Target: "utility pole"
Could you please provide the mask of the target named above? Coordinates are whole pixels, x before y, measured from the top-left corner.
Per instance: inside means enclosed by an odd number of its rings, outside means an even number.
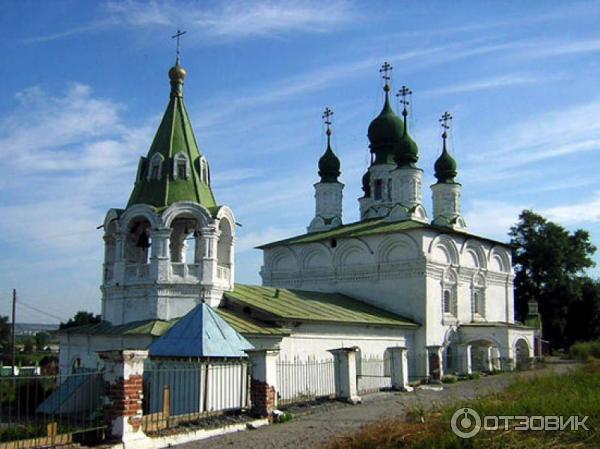
[[[12,375],[16,377],[16,297],[17,299],[16,293],[16,289],[13,289],[12,308],[12,330],[11,334],[12,342]]]

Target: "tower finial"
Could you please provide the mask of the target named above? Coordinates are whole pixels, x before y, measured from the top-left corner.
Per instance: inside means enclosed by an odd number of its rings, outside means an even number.
[[[330,142],[330,137],[332,133],[331,128],[332,121],[332,117],[334,113],[329,107],[326,107],[323,113],[322,118],[323,119],[326,126],[327,127],[326,132],[328,139],[328,147]]]
[[[407,134],[407,124],[408,106],[411,102],[406,98],[411,96],[412,92],[408,86],[404,85],[402,87],[396,95],[398,97],[403,97],[400,101],[403,105],[403,109],[402,113],[404,122],[404,134]]]
[[[176,65],[179,64],[180,60],[180,37],[185,34],[186,34],[186,31],[181,31],[179,28],[174,36],[173,34],[172,38],[177,38],[176,51]]]
[[[446,111],[439,120],[439,123],[440,121],[443,132],[442,131],[443,145],[443,150],[446,151],[447,130],[450,129],[450,123],[453,117],[451,115],[448,111]]]
[[[385,83],[384,87],[384,91],[387,93],[390,89],[389,85],[389,81],[391,78],[391,72],[393,68],[386,60],[379,71],[381,73]]]

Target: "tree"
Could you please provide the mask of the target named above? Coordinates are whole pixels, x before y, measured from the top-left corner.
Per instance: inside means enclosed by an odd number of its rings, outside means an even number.
[[[11,326],[7,316],[0,316],[0,349],[2,357],[6,358],[10,358],[12,353],[11,348]]]
[[[37,332],[35,335],[35,342],[36,350],[39,351],[43,351],[44,347],[49,343],[50,337],[48,333],[44,332]]]
[[[516,275],[515,282],[516,310],[518,320],[524,320],[527,314],[529,301],[534,299],[538,302],[542,320],[543,336],[550,341],[553,347],[567,347],[572,341],[568,334],[568,322],[570,309],[583,300],[585,274],[584,270],[594,265],[591,257],[596,249],[590,240],[588,231],[580,230],[571,233],[558,224],[549,221],[530,210],[524,210],[519,217],[519,222],[511,228],[510,234]]]
[[[73,318],[69,319],[66,323],[60,323],[59,329],[64,329],[76,327],[88,324],[93,324],[101,322],[101,315],[94,315],[92,312],[78,311]]]

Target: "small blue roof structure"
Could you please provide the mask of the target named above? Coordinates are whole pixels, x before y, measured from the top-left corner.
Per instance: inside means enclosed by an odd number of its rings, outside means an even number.
[[[252,345],[226,322],[206,303],[201,303],[184,316],[163,335],[152,343],[148,348],[150,357],[244,357],[244,349],[254,349]]]

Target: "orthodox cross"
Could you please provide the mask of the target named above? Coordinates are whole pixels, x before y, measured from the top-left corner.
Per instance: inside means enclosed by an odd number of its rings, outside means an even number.
[[[333,116],[334,112],[328,107],[326,107],[323,113],[322,118],[327,127],[327,136],[331,135],[331,131],[330,127],[332,123],[331,117]]]
[[[450,123],[452,119],[452,117],[450,113],[446,111],[439,120],[441,124],[443,131],[442,136],[444,140],[447,138],[447,131],[450,127]]]
[[[177,58],[177,62],[179,62],[180,50],[180,37],[185,34],[186,34],[186,31],[181,31],[179,28],[174,36],[173,34],[172,38],[177,38],[176,54]]]
[[[407,108],[410,103],[410,101],[406,99],[411,95],[412,95],[412,91],[407,86],[403,85],[401,89],[399,91],[396,96],[402,98],[399,102],[403,104],[403,115],[405,119],[405,121],[408,114]]]
[[[391,77],[391,72],[393,68],[386,60],[379,71],[379,72],[383,74],[382,77],[385,80],[386,86]]]

